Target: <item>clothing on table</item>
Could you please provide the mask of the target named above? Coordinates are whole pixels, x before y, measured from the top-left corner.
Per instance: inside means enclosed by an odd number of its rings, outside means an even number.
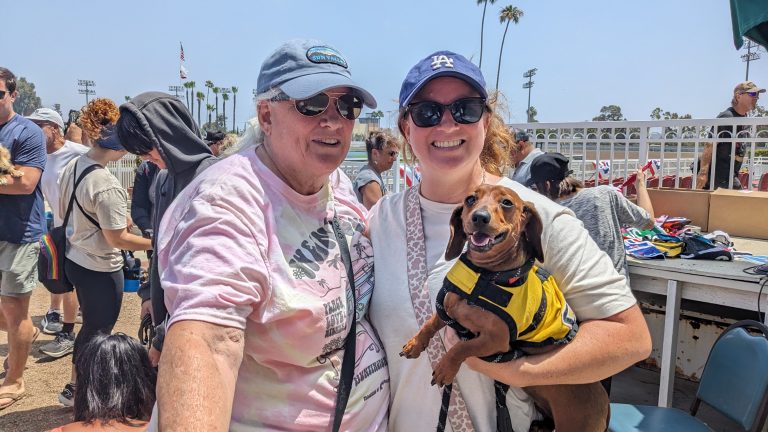
[[[144,233],[148,230],[153,230],[153,210],[156,199],[155,180],[160,169],[158,166],[150,161],[143,161],[137,169],[134,179],[133,190],[131,198],[131,218],[138,228]]]
[[[612,186],[603,185],[591,188],[585,188],[576,194],[558,202],[560,204],[572,210],[576,216],[582,223],[600,249],[606,253],[612,261],[615,269],[622,275],[628,277],[628,272],[623,239],[621,233],[621,228],[625,226],[644,228],[654,222],[646,210],[634,204],[621,194]]]
[[[540,156],[544,154],[542,150],[538,148],[534,148],[522,161],[517,164],[515,168],[514,173],[511,177],[511,179],[523,185],[525,185],[531,177],[530,166],[533,161]]]
[[[76,337],[72,361],[76,364],[77,357],[84,347],[99,333],[107,334],[111,333],[118,318],[121,308],[124,286],[124,279],[122,269],[110,272],[96,271],[81,266],[68,259],[65,263],[66,275],[77,289],[75,290],[83,317],[83,324]]]
[[[263,164],[252,148],[247,148],[210,167],[190,184],[169,208],[159,230],[157,254],[170,317],[168,328],[181,321],[194,320],[245,330],[245,344],[243,360],[238,373],[230,430],[274,430],[313,431],[327,429],[334,410],[346,335],[349,331],[351,314],[348,307],[346,270],[330,223],[335,213],[348,239],[357,295],[356,359],[353,383],[341,430],[386,431],[389,396],[388,372],[381,344],[368,321],[367,310],[373,287],[373,259],[370,241],[364,235],[366,210],[356,201],[349,179],[339,169],[331,174],[329,184],[313,195],[305,196],[294,191]]]
[[[84,154],[89,150],[89,147],[68,140],[64,142],[63,146],[54,152],[47,155],[47,161],[45,165],[45,169],[41,177],[41,184],[42,192],[53,214],[53,226],[61,226],[63,222],[63,213],[60,213],[59,208],[60,192],[59,175],[64,168],[71,160]]]
[[[390,371],[391,402],[389,420],[392,430],[434,430],[441,403],[442,389],[429,385],[432,369],[428,356],[425,352],[417,359],[407,359],[398,355],[403,345],[418,332],[419,326],[412,307],[408,281],[406,255],[406,224],[404,212],[404,193],[386,196],[371,209],[369,224],[371,239],[376,252],[375,273],[381,283],[374,291],[370,310],[371,320],[384,346]],[[503,178],[498,184],[512,188],[524,200],[534,204],[543,222],[542,243],[545,261],[541,266],[553,275],[567,301],[579,320],[606,318],[627,309],[636,302],[624,278],[615,271],[608,257],[600,251],[571,211],[509,179]],[[446,261],[444,256],[450,235],[450,217],[457,204],[436,203],[420,197],[428,273],[427,283],[432,306],[448,271],[456,260]],[[476,431],[496,430],[496,411],[493,379],[462,366],[456,378]],[[506,395],[514,430],[527,431],[535,412],[531,398],[522,389],[510,388]],[[452,431],[449,421],[445,431]]]
[[[117,178],[106,169],[96,169],[87,175],[78,186],[67,230],[67,245],[66,258],[81,266],[97,272],[111,272],[123,269],[123,258],[120,249],[112,247],[107,241],[102,230],[113,230],[127,228],[127,193]],[[84,155],[69,162],[60,175],[61,197],[70,197],[77,173],[78,177],[88,166],[99,163]],[[59,199],[59,213],[64,215],[70,199]],[[95,226],[84,214],[83,210],[99,223],[100,227]],[[78,207],[78,201],[82,209]]]
[[[46,231],[46,224],[42,191],[39,181],[32,194],[23,195],[8,195],[0,193],[0,237],[0,241],[18,244],[37,242]],[[9,121],[0,126],[0,143],[10,152],[12,164],[26,167],[39,168],[44,174],[46,162],[46,151],[44,134],[40,128],[31,121],[16,113]]]
[[[363,197],[361,189],[366,185],[372,182],[377,183],[381,191],[381,195],[384,196],[387,192],[381,175],[377,172],[368,164],[365,164],[359,171],[353,182],[353,188],[356,196],[359,202],[363,204]]]

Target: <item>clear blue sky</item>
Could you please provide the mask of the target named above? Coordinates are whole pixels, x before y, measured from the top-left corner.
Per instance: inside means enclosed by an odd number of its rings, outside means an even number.
[[[253,115],[251,96],[261,62],[281,41],[297,37],[319,38],[338,48],[346,56],[355,79],[375,95],[383,112],[395,110],[400,84],[408,69],[419,59],[439,49],[449,49],[478,60],[480,47],[479,31],[482,9],[475,0],[311,1],[217,1],[139,0],[118,2],[89,0],[72,2],[54,1],[6,1],[0,33],[0,64],[33,81],[45,106],[61,103],[63,112],[82,106],[85,97],[77,93],[76,79],[95,80],[97,96],[109,97],[121,103],[125,96],[178,84],[179,41],[183,42],[190,79],[197,81],[199,89],[208,78],[220,87],[239,86],[238,123]],[[584,121],[596,116],[603,105],[618,104],[629,120],[646,120],[654,107],[709,119],[728,106],[734,84],[744,79],[745,67],[733,45],[728,0],[664,0],[624,1],[522,0],[489,5],[486,23],[483,69],[489,87],[493,87],[503,27],[498,22],[498,11],[510,3],[525,11],[519,24],[510,26],[504,49],[500,88],[508,100],[511,122],[524,122],[527,96],[522,75],[528,68],[538,68],[532,95],[541,122]],[[768,55],[763,51],[763,59],[751,63],[750,78],[762,86],[768,86]]]

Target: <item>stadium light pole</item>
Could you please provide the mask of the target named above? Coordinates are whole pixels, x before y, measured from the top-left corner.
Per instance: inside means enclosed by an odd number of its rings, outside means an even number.
[[[759,50],[760,46],[755,44],[749,39],[745,37],[746,43],[742,49],[746,49],[748,53],[741,56],[741,57],[746,64],[746,75],[745,80],[748,81],[749,79],[749,68],[750,62],[756,60],[760,59]],[[754,52],[752,51],[754,48]]]
[[[184,87],[182,86],[176,85],[172,85],[168,87],[168,88],[170,92],[174,92],[176,98],[179,98],[179,92],[184,90]]]
[[[531,89],[534,85],[534,81],[532,81],[532,77],[536,74],[538,68],[532,68],[525,72],[523,75],[524,78],[528,78],[528,82],[524,83],[522,87],[525,89],[528,89],[528,97],[527,118],[528,123],[532,122],[530,109],[531,103]]]
[[[78,79],[78,86],[86,88],[79,88],[78,91],[80,94],[84,94],[86,98],[86,106],[89,102],[89,95],[95,94],[95,90],[90,89],[95,86],[95,82],[91,80],[86,80]]]

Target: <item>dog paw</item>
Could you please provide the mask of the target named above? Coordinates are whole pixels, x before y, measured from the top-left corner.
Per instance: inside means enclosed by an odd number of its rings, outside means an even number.
[[[431,384],[434,385],[436,384],[441,387],[453,382],[460,368],[460,363],[452,361],[448,361],[444,357],[437,365],[433,372],[433,378]]]
[[[11,170],[10,173],[11,176],[17,178],[21,177],[24,175],[24,171],[18,170]]]
[[[400,354],[401,357],[405,357],[411,359],[419,357],[422,352],[426,349],[427,344],[419,342],[416,337],[414,337],[404,345]]]

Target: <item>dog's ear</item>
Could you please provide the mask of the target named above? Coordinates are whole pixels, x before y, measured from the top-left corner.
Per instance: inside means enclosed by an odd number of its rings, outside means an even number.
[[[453,212],[450,221],[451,234],[448,245],[446,249],[445,256],[446,261],[451,260],[459,256],[462,252],[467,239],[465,231],[464,233],[462,215],[463,205],[459,205]]]
[[[524,202],[524,214],[526,215],[526,219],[524,231],[527,241],[533,255],[539,262],[543,263],[544,261],[542,243],[541,239],[543,227],[542,221],[533,204],[529,202]]]

